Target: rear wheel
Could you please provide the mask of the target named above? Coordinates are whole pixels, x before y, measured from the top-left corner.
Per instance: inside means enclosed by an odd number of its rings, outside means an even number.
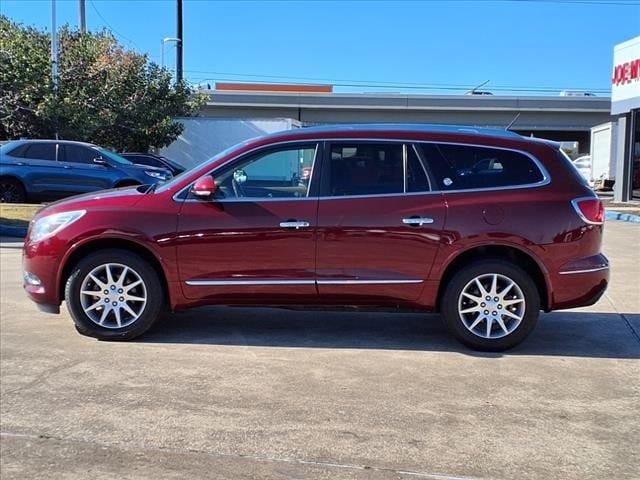
[[[26,203],[26,192],[24,186],[19,180],[12,178],[0,178],[0,203]]]
[[[442,314],[449,328],[457,339],[466,345],[478,350],[491,351],[502,351],[513,347],[523,341],[533,330],[538,319],[540,307],[540,296],[535,283],[523,269],[511,263],[496,259],[475,262],[463,268],[454,275],[446,287],[442,300]]]
[[[65,289],[65,297],[68,309],[78,331],[82,334],[104,340],[129,340],[141,335],[149,329],[158,317],[163,305],[163,292],[158,275],[153,267],[139,256],[125,250],[111,249],[98,252],[86,257],[75,266],[67,281]]]

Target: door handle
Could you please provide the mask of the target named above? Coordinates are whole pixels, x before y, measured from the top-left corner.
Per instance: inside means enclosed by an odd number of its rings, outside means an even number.
[[[306,228],[310,226],[309,222],[305,221],[287,220],[289,221],[280,222],[280,227],[285,228],[291,229],[295,229]]]
[[[411,216],[413,217],[404,218],[402,219],[402,223],[407,225],[414,226],[421,226],[425,224],[432,224],[434,223],[434,219],[430,217],[425,217]]]
[[[66,169],[72,169],[72,167],[68,165],[64,165],[63,168]]]

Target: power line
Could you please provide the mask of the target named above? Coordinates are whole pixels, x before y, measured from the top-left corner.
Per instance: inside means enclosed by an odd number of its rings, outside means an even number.
[[[393,82],[369,80],[336,79],[313,77],[295,77],[272,75],[264,75],[213,71],[185,70],[185,72],[200,74],[216,75],[220,77],[235,77],[233,78],[215,78],[195,76],[190,77],[199,81],[232,80],[243,80],[247,78],[257,78],[265,80],[270,79],[285,80],[293,84],[300,84],[301,82],[318,81],[327,82],[334,86],[349,87],[394,88],[401,88],[423,90],[469,90],[470,86],[466,84],[440,83],[433,83],[425,84],[419,83]],[[565,89],[565,87],[551,86],[534,86],[494,85],[487,87],[489,90],[504,91],[509,91],[554,92]],[[572,90],[577,90],[601,93],[607,93],[611,90],[605,88],[571,87]]]
[[[137,49],[140,50],[138,46],[130,39],[112,27],[99,11],[93,1],[94,0],[88,0],[95,12],[107,27],[114,33],[119,37],[126,41]]]

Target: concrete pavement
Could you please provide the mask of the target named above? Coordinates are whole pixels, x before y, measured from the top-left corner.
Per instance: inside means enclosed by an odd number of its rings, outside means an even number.
[[[640,225],[611,221],[606,225],[605,250],[613,265],[612,285],[606,296],[594,307],[543,315],[534,334],[520,347],[502,354],[482,354],[468,350],[451,339],[437,316],[416,314],[328,312],[267,309],[207,308],[165,317],[146,337],[131,343],[103,343],[77,335],[66,312],[56,317],[39,313],[20,289],[20,249],[0,247],[0,471],[2,478],[289,478],[413,478],[450,479],[469,478],[568,479],[637,478],[640,461],[640,257],[637,247]]]

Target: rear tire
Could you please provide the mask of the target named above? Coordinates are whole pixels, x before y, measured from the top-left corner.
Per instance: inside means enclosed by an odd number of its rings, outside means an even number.
[[[158,317],[164,305],[164,296],[158,273],[146,260],[131,252],[119,249],[105,249],[89,255],[83,259],[73,268],[65,286],[65,298],[68,310],[79,333],[102,340],[130,340],[143,334],[151,327]]]
[[[540,308],[540,296],[535,282],[522,268],[509,262],[498,259],[488,259],[471,263],[454,274],[445,289],[441,304],[442,315],[449,329],[460,342],[474,349],[484,351],[504,351],[521,343],[533,330],[538,320]]]
[[[27,198],[24,186],[19,180],[12,178],[0,178],[0,203],[25,203]]]

